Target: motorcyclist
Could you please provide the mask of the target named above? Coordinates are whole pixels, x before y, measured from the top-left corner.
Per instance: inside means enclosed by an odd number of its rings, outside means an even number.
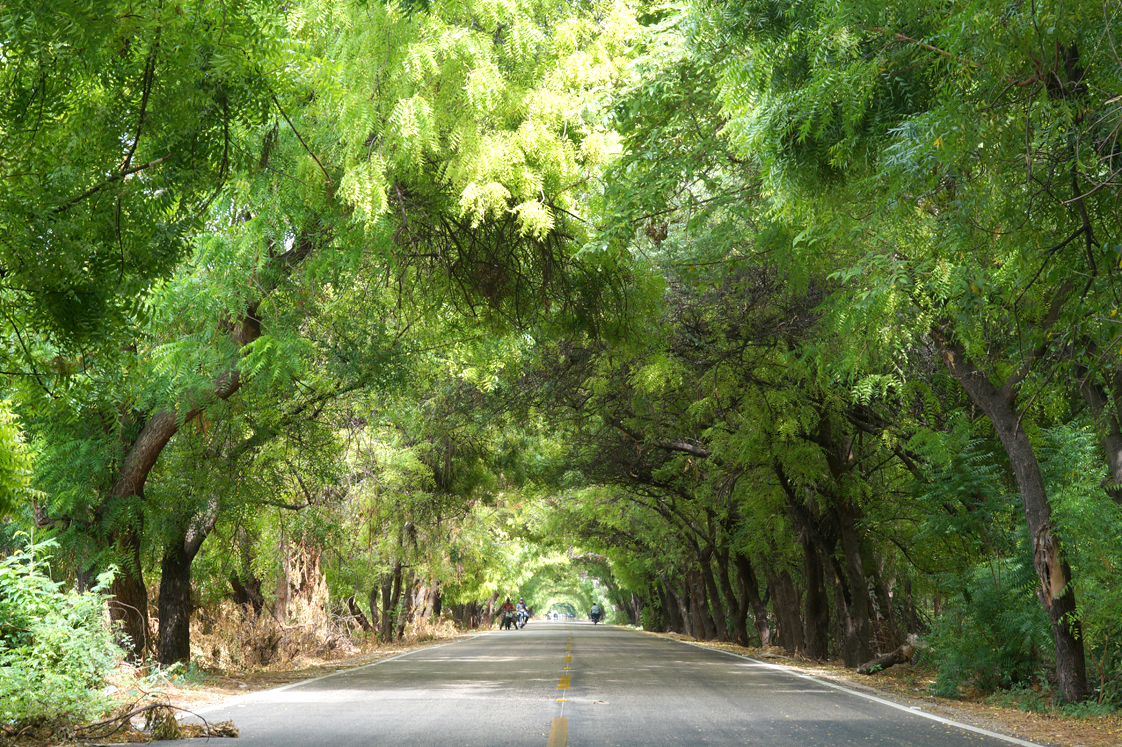
[[[590,610],[590,617],[594,624],[598,623],[602,615],[602,610],[598,604],[593,603]]]
[[[513,624],[514,614],[514,606],[508,596],[499,610],[500,622],[500,629],[509,629]]]
[[[515,611],[517,615],[521,615],[523,620],[524,621],[528,620],[530,616],[528,607],[525,603],[523,598],[520,597],[516,606],[515,607]]]

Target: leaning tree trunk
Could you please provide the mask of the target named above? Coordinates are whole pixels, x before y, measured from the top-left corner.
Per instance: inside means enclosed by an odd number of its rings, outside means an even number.
[[[1021,426],[1021,417],[1016,408],[1016,390],[1020,379],[1014,376],[999,389],[967,358],[961,345],[949,343],[938,330],[932,334],[940,346],[940,353],[949,372],[991,421],[1008,456],[1020,494],[1032,544],[1034,564],[1041,585],[1036,594],[1049,616],[1055,641],[1057,677],[1061,697],[1066,702],[1079,702],[1087,697],[1086,667],[1081,628],[1069,566],[1051,518],[1051,509],[1037,458],[1027,434]]]

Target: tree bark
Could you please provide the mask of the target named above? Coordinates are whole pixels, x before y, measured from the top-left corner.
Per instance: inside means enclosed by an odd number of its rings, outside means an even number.
[[[383,604],[382,615],[382,640],[388,643],[393,641],[394,625],[401,591],[402,573],[402,565],[400,561],[395,561],[392,572],[384,578],[382,590],[382,600]]]
[[[1089,408],[1100,432],[1102,449],[1110,476],[1102,482],[1102,487],[1115,502],[1122,504],[1122,431],[1118,408],[1122,406],[1122,373],[1112,372],[1113,390],[1116,404],[1113,409],[1104,388],[1098,383],[1090,379],[1090,374],[1085,368],[1079,371],[1082,378],[1080,385],[1080,392]]]
[[[1051,520],[1051,510],[1037,458],[1016,408],[1016,391],[1020,378],[1015,374],[1000,388],[994,387],[986,374],[968,359],[961,345],[949,342],[938,329],[933,334],[946,367],[952,376],[991,421],[1008,456],[1021,497],[1026,521],[1033,544],[1034,565],[1041,584],[1037,594],[1050,619],[1054,635],[1058,684],[1061,697],[1065,702],[1078,702],[1087,698],[1086,664],[1081,629],[1069,565],[1064,555],[1060,539]]]
[[[363,630],[368,633],[373,631],[371,624],[359,606],[356,601],[357,594],[353,594],[345,600],[350,613],[355,619]]]
[[[860,507],[852,501],[844,500],[837,507],[836,511],[848,585],[845,649],[845,659],[848,666],[856,666],[861,662],[869,660],[875,653],[871,620],[871,606],[869,600],[868,585],[863,566],[862,539],[857,525],[861,515]]]
[[[829,605],[826,588],[823,581],[822,562],[813,542],[804,530],[799,536],[804,552],[804,571],[807,587],[804,603],[805,607],[804,618],[806,627],[805,640],[805,653],[808,658],[819,660],[828,659],[829,649]]]
[[[905,643],[890,653],[865,663],[857,669],[857,673],[865,675],[871,675],[895,665],[909,663],[919,646],[912,643]]]
[[[730,640],[728,625],[725,609],[713,572],[712,563],[713,546],[711,545],[699,552],[699,569],[709,603],[714,633],[717,640],[723,642]]]
[[[694,623],[696,628],[695,637],[700,633],[705,640],[715,640],[717,636],[717,629],[710,612],[709,605],[706,595],[705,583],[700,569],[687,572],[687,579],[689,583],[691,602],[691,614],[694,618]]]
[[[806,647],[803,620],[799,608],[799,595],[787,570],[776,572],[769,570],[767,574],[769,593],[778,625],[778,644],[790,653],[805,652]]]
[[[741,596],[747,603],[741,602],[741,607],[749,606],[752,610],[756,632],[761,647],[771,646],[771,633],[768,618],[767,604],[761,597],[755,572],[748,558],[739,552],[734,555],[739,586],[741,590]],[[748,642],[740,645],[749,645]]]
[[[130,662],[141,663],[150,643],[147,589],[144,582],[141,561],[141,534],[144,522],[138,518],[126,528],[111,535],[111,542],[123,558],[110,589],[111,597],[108,603],[110,622],[119,626],[121,636],[118,641]]]
[[[190,659],[190,621],[192,609],[191,597],[192,565],[204,542],[214,528],[218,514],[217,498],[211,498],[205,511],[192,517],[181,525],[181,531],[168,542],[161,564],[161,578],[158,604],[159,624],[157,659],[163,666]]]

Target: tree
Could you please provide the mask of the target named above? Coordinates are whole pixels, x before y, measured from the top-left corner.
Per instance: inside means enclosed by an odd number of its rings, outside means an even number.
[[[1071,360],[1103,365],[1098,340],[1101,316],[1085,317],[1082,308],[1112,308],[1112,264],[1104,261],[1099,235],[1116,230],[1114,172],[1117,66],[1109,62],[1116,19],[1100,2],[1009,8],[981,1],[943,6],[910,5],[776,6],[743,2],[729,12],[724,28],[743,50],[726,70],[722,94],[730,118],[729,135],[741,151],[759,157],[776,206],[797,235],[789,250],[797,256],[836,254],[837,278],[850,286],[834,317],[846,334],[870,340],[884,367],[896,366],[911,346],[933,345],[951,374],[993,423],[1009,457],[1034,543],[1043,604],[1052,619],[1062,697],[1073,702],[1086,696],[1084,661],[1072,583],[1026,419],[1044,415],[1037,396]],[[847,363],[860,369],[856,354]],[[785,50],[770,58],[764,50]]]

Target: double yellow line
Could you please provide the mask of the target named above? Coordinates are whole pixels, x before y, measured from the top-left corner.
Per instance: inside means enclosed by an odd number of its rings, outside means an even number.
[[[549,738],[547,742],[547,747],[566,747],[567,741],[567,718],[563,717],[564,705],[567,700],[565,697],[558,697],[557,702],[561,703],[561,716],[554,718],[552,722]],[[570,690],[571,675],[567,673],[571,670],[573,641],[571,628],[569,632],[564,660],[564,666],[562,671],[566,673],[561,675],[557,690]]]

